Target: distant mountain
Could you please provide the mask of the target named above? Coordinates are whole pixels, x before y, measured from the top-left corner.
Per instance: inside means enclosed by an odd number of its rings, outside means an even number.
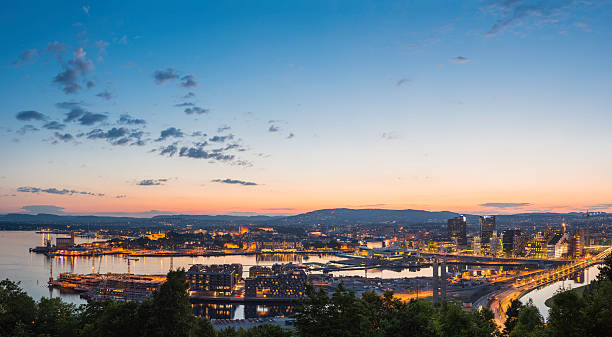
[[[402,210],[370,209],[353,209],[339,208],[337,209],[328,209],[318,210],[302,214],[282,218],[273,221],[274,223],[291,225],[304,224],[324,224],[328,225],[351,224],[382,224],[384,223],[395,224],[442,223],[453,217],[459,216],[459,214],[447,211],[433,212],[422,210],[414,210],[410,209]]]
[[[333,225],[354,224],[408,224],[445,223],[449,219],[460,215],[459,213],[447,211],[434,212],[422,210],[352,209],[338,208],[336,209],[323,209],[292,216],[264,216],[260,215],[250,216],[222,215],[160,215],[149,218],[100,216],[83,216],[40,214],[35,215],[27,214],[12,214],[0,215],[0,225],[82,225],[135,227],[177,225],[212,225],[235,224],[288,225],[317,224]],[[496,216],[497,224],[508,226],[537,224],[541,225],[552,224],[559,224],[563,221],[576,224],[585,223],[586,219],[583,213],[527,213]],[[469,226],[478,226],[478,215],[465,214]],[[593,220],[611,222],[612,214],[598,214]]]

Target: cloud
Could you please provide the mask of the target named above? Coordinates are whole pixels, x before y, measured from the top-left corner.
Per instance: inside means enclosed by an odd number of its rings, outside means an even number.
[[[118,119],[118,123],[122,124],[133,125],[145,125],[146,123],[147,122],[143,119],[134,118],[127,114],[123,114],[124,115],[121,115],[119,121]]]
[[[70,190],[66,189],[50,188],[42,189],[44,188],[25,186],[23,187],[18,187],[16,192],[27,193],[44,193],[62,195],[85,195],[101,197],[105,195],[101,193],[86,192],[84,191]]]
[[[67,142],[73,140],[74,138],[71,134],[67,133],[61,134],[63,133],[55,132],[54,135],[57,139],[62,141]]]
[[[564,11],[574,5],[590,4],[586,1],[574,0],[492,0],[485,9],[490,13],[498,17],[495,23],[484,36],[489,37],[494,36],[511,26],[516,26],[521,25],[525,26],[530,22],[527,20],[531,19],[537,24],[543,23],[558,22]]]
[[[107,119],[107,116],[103,114],[97,113],[85,112],[78,120],[81,125],[84,125],[89,126],[94,124],[98,122],[101,122]]]
[[[89,15],[90,6],[82,6],[82,10],[86,13],[85,14]]]
[[[96,129],[92,130],[86,134],[87,138],[93,140],[98,139],[102,139],[107,141],[113,145],[144,145],[144,141],[142,140],[143,132],[139,130],[130,130],[124,127],[114,127],[106,131],[100,129]]]
[[[489,203],[485,203],[478,205],[483,207],[500,208],[513,208],[524,207],[532,205],[531,203],[523,202],[516,203],[508,202],[491,202]]]
[[[270,125],[269,129],[268,127],[268,132],[277,132],[281,129],[279,127],[274,125]]]
[[[291,139],[295,137],[294,133],[290,133],[286,138],[289,139]]]
[[[123,195],[119,195],[115,196],[116,199],[120,199],[128,197],[126,195],[122,194]]]
[[[24,126],[17,130],[16,132],[21,135],[25,135],[26,133],[38,131],[40,130],[32,125],[24,125]]]
[[[167,155],[170,157],[174,156],[178,150],[177,145],[176,143],[167,146],[160,149],[160,155]]]
[[[466,63],[472,61],[469,58],[461,56],[457,56],[450,59],[450,61],[457,64]]]
[[[591,209],[608,209],[612,208],[612,203],[603,203],[599,204],[586,206],[586,208]]]
[[[65,128],[65,124],[60,123],[56,121],[50,121],[43,125],[43,128],[50,130],[61,130]]]
[[[87,89],[91,89],[91,88],[95,87],[95,82],[94,82],[90,80],[91,81],[89,81],[86,83]]]
[[[57,206],[51,205],[30,205],[26,206],[23,206],[22,209],[31,213],[38,214],[42,213],[45,214],[57,214],[55,215],[65,214],[64,210],[65,208]]]
[[[195,76],[193,75],[186,75],[182,77],[181,80],[180,86],[187,88],[195,87],[199,84],[195,81]]]
[[[106,90],[95,95],[98,97],[105,99],[105,100],[109,100],[113,98],[114,97],[112,93],[110,91]]]
[[[11,63],[15,66],[18,66],[29,63],[35,61],[40,53],[37,49],[30,49],[21,53],[17,59]]]
[[[221,133],[225,131],[231,130],[231,127],[226,125],[219,127],[217,130],[218,133]]]
[[[192,106],[194,107],[186,108],[184,111],[185,113],[190,114],[204,114],[209,112],[210,111],[209,109],[201,108],[202,107]]]
[[[236,184],[246,186],[254,186],[259,185],[256,183],[247,181],[237,180],[228,178],[226,179],[216,179],[210,180],[213,182],[227,184]]]
[[[173,68],[168,68],[165,70],[156,70],[153,75],[155,83],[158,85],[161,85],[168,81],[173,80],[179,78],[179,75],[177,74]]]
[[[79,103],[73,102],[59,102],[61,103],[56,103],[56,107],[62,109],[69,110],[66,114],[66,116],[63,121],[66,122],[71,122],[78,121],[82,125],[90,126],[98,122],[101,122],[107,119],[107,115],[98,113],[93,113],[85,110]]]
[[[270,211],[290,211],[297,210],[294,208],[265,208],[261,210]]]
[[[156,186],[163,185],[166,181],[167,183],[168,179],[163,178],[161,179],[149,179],[141,180],[141,181],[137,183],[137,185],[142,186]]]
[[[191,107],[195,105],[194,103],[190,102],[186,102],[177,104],[173,105],[176,107]]]
[[[184,157],[196,159],[211,159],[219,161],[231,161],[235,159],[235,155],[222,154],[224,153],[215,150],[209,151],[204,150],[202,147],[182,147],[179,152],[179,157]]]
[[[183,137],[185,135],[184,134],[181,130],[174,127],[170,127],[166,129],[162,131],[161,130],[160,137],[155,141],[161,141],[166,139],[170,137],[179,138]]]
[[[63,91],[67,94],[75,94],[82,88],[81,84],[78,82],[80,77],[85,76],[89,71],[93,70],[94,66],[92,61],[86,58],[86,54],[83,48],[76,48],[73,53],[73,58],[63,65],[63,71],[59,73],[54,77],[53,82],[63,87]]]
[[[223,142],[234,139],[234,135],[230,134],[229,135],[223,136],[219,136],[217,135],[210,138],[209,139],[210,142],[216,142],[218,143]]]
[[[189,92],[183,96],[183,99],[187,99],[194,98],[196,96],[195,93],[191,92]]]
[[[408,85],[413,82],[412,81],[412,80],[407,78],[402,78],[396,82],[396,86],[401,86]]]
[[[381,138],[387,140],[394,140],[399,138],[399,134],[398,136],[395,132],[384,132],[381,134]]]
[[[36,120],[41,121],[46,119],[45,115],[39,112],[31,110],[27,110],[29,111],[23,111],[19,112],[16,114],[16,118],[21,121],[27,121]]]

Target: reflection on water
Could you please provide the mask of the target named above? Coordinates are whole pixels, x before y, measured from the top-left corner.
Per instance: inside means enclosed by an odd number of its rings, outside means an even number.
[[[553,296],[558,292],[564,290],[568,290],[582,286],[590,283],[597,278],[599,271],[598,266],[592,266],[588,268],[570,275],[565,279],[545,286],[530,292],[525,295],[520,299],[522,303],[526,303],[531,299],[533,303],[539,310],[543,317],[547,319],[549,308],[545,305],[545,301]]]
[[[45,245],[47,239],[54,243],[57,237],[67,237],[62,234],[39,234],[32,231],[0,231],[0,279],[8,278],[15,281],[21,281],[21,285],[28,294],[37,300],[42,297],[60,297],[69,303],[82,304],[87,303],[79,295],[61,292],[57,289],[49,290],[47,283],[50,276],[56,277],[62,272],[71,272],[85,274],[92,273],[128,273],[128,264],[126,259],[119,255],[108,255],[96,257],[57,257],[49,258],[44,255],[29,252],[29,248]],[[239,263],[243,265],[243,277],[247,278],[249,267],[256,265],[270,266],[276,263],[314,263],[325,264],[343,259],[335,255],[319,254],[305,256],[298,254],[272,254],[199,257],[142,257],[137,261],[130,261],[130,272],[136,274],[165,275],[171,267],[188,269],[192,264],[226,264]],[[372,278],[407,278],[433,275],[431,268],[422,268],[418,270],[386,270],[374,269],[331,272],[332,276],[362,276]],[[283,313],[286,308],[264,307],[260,308],[242,307],[238,306],[234,311],[230,310],[230,315],[250,315],[255,311],[255,318],[268,313]],[[97,240],[89,238],[75,237],[76,244]]]
[[[192,305],[194,314],[211,319],[232,319],[259,318],[285,316],[291,315],[294,309],[294,305],[286,304],[276,304],[272,305],[268,304],[244,304],[222,303],[196,303]]]

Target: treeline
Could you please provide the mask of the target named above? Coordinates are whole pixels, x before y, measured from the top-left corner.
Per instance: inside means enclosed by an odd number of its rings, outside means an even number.
[[[611,336],[612,327],[612,256],[601,271],[599,280],[594,282],[580,295],[573,292],[561,293],[554,297],[547,324],[533,305],[514,301],[507,313],[506,329],[499,331],[493,320],[493,314],[489,309],[464,310],[458,305],[451,302],[436,305],[424,300],[400,301],[388,293],[381,296],[368,292],[359,297],[340,285],[331,296],[324,291],[308,287],[306,296],[296,307],[294,329],[288,329],[274,325],[263,325],[246,330],[229,328],[217,332],[208,319],[194,316],[190,304],[183,270],[168,272],[167,280],[153,296],[141,303],[104,301],[78,306],[62,302],[60,298],[33,300],[17,284],[8,280],[0,281],[0,337],[13,336],[111,337],[115,336],[178,337],[343,337],[353,336],[374,337],[408,336],[461,337],[509,336],[513,337],[530,336]]]
[[[530,303],[524,305],[518,300],[513,301],[506,313],[507,317],[503,334],[512,337],[539,337],[544,336],[559,337],[612,336],[612,255],[606,259],[605,263],[600,269],[600,273],[597,280],[586,286],[582,294],[572,291],[559,292],[549,301],[550,307],[546,323],[537,309]]]

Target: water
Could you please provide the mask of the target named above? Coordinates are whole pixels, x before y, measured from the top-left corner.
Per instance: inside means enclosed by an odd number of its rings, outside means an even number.
[[[87,302],[75,294],[61,292],[57,289],[50,290],[47,285],[51,270],[54,278],[63,272],[88,273],[124,273],[128,271],[127,261],[121,255],[108,255],[97,257],[48,257],[42,254],[30,253],[29,248],[43,245],[48,238],[54,243],[57,237],[67,237],[67,235],[41,234],[30,231],[0,231],[0,279],[8,279],[21,282],[21,287],[36,300],[42,297],[60,297],[65,301],[79,305]],[[201,257],[139,257],[137,261],[130,261],[130,272],[136,274],[166,274],[172,265],[174,269],[181,267],[187,269],[193,264],[216,264],[239,263],[243,265],[244,277],[248,276],[249,267],[255,265],[271,266],[276,263],[304,262],[326,263],[344,259],[334,255],[266,254],[264,255],[244,255]],[[223,305],[203,304],[195,304],[194,310],[208,317],[215,318],[246,318],[284,315],[292,310],[291,306],[282,305],[276,306],[247,306],[232,304]],[[418,271],[403,270],[399,271],[375,269],[333,272],[333,276],[362,276],[372,278],[397,278],[427,276],[432,276],[432,268],[424,268]],[[75,237],[76,244],[94,241],[94,239]]]
[[[545,305],[545,301],[555,295],[559,290],[568,290],[582,286],[590,283],[597,278],[599,271],[598,266],[592,266],[582,271],[574,274],[567,279],[556,282],[539,289],[534,290],[524,295],[520,300],[524,304],[531,300],[538,309],[544,318],[548,317],[549,308]]]

